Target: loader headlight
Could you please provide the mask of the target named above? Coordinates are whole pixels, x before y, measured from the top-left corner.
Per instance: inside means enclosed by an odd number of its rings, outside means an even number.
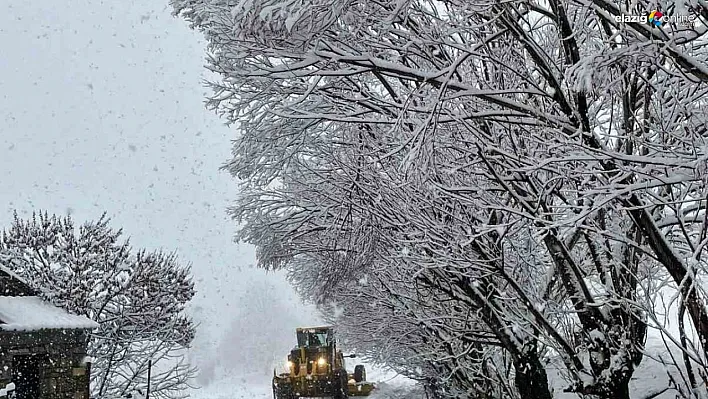
[[[288,370],[290,370],[294,367],[294,363],[291,361],[287,361],[287,366]]]
[[[325,366],[327,363],[325,359],[326,358],[319,358],[317,362],[318,366]]]

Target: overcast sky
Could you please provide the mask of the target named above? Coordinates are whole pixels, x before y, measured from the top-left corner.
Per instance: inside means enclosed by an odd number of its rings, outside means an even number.
[[[204,44],[200,34],[189,29],[184,21],[171,16],[167,1],[107,1],[63,0],[4,3],[0,16],[0,225],[7,226],[15,209],[23,216],[40,209],[62,214],[70,212],[77,222],[97,218],[106,210],[115,227],[123,227],[134,246],[178,251],[181,259],[192,264],[199,294],[195,302],[197,317],[203,324],[196,344],[203,358],[211,358],[212,351],[237,338],[239,325],[268,322],[262,313],[272,312],[276,319],[283,306],[291,307],[289,317],[274,328],[284,329],[312,319],[295,301],[281,278],[250,268],[255,261],[252,248],[231,242],[235,227],[224,211],[236,194],[236,183],[218,168],[228,159],[233,132],[203,106]],[[252,320],[239,304],[255,292],[270,292]]]

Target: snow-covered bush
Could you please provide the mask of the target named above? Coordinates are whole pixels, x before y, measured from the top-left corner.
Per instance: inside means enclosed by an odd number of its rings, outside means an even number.
[[[99,398],[116,398],[137,388],[144,389],[147,382],[148,361],[152,360],[151,397],[156,398],[184,397],[186,385],[195,372],[185,360],[184,351],[194,339],[195,327],[190,317],[185,314],[185,307],[195,294],[189,266],[180,265],[175,254],[132,249],[128,241],[121,238],[122,230],[115,230],[109,226],[109,220],[104,214],[99,220],[85,223],[76,230],[72,218],[39,213],[24,221],[15,214],[13,225],[4,231],[0,240],[0,262],[29,283],[42,297],[74,314],[84,315],[99,323],[99,328],[92,332],[87,353],[93,358],[91,380],[92,394]]]

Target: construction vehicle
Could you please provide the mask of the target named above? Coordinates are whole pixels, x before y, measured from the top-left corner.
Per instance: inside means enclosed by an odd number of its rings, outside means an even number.
[[[352,396],[368,396],[374,388],[374,384],[366,381],[366,373],[364,365],[357,365],[352,374],[347,373],[345,366],[344,358],[354,358],[355,355],[344,355],[337,347],[333,328],[329,326],[321,327],[296,328],[297,345],[290,353],[287,358],[287,372],[278,374],[275,369],[272,383],[274,399],[297,399],[307,397],[331,397],[335,399],[346,399]]]

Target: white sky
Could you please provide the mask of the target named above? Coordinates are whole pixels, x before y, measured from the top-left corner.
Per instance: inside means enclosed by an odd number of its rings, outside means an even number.
[[[196,344],[199,359],[214,359],[214,351],[235,342],[244,323],[277,331],[288,331],[283,348],[291,347],[294,339],[290,327],[313,320],[294,299],[281,278],[249,267],[256,261],[251,248],[231,242],[235,227],[224,211],[236,194],[236,183],[218,167],[229,158],[231,131],[212,113],[205,110],[202,102],[207,89],[202,86],[204,45],[199,33],[189,30],[185,21],[172,17],[166,0],[142,1],[102,1],[70,0],[2,2],[0,17],[0,209],[0,226],[7,226],[16,208],[23,216],[40,209],[63,214],[71,212],[77,224],[107,211],[115,227],[123,227],[134,247],[160,248],[177,251],[183,261],[192,263],[199,292],[195,301],[196,316],[203,324]],[[268,291],[254,318],[249,310],[238,308],[243,299]],[[279,317],[286,307],[289,318]]]

